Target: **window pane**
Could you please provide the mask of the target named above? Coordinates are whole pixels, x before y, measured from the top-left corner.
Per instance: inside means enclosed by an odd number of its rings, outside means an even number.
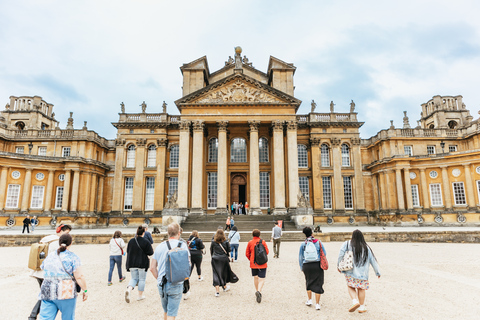
[[[342,162],[342,166],[350,166],[350,154],[348,145],[344,144],[342,144],[341,149]]]
[[[345,209],[353,209],[353,203],[352,190],[351,177],[343,177],[344,189],[344,195]]]
[[[69,147],[63,147],[62,150],[62,156],[65,157],[69,157],[71,155],[70,150],[71,152],[71,148]]]
[[[298,158],[298,167],[301,168],[307,168],[308,166],[308,155],[306,146],[304,145],[299,144],[298,146],[297,144]]]
[[[454,197],[455,201],[455,205],[466,205],[466,200],[464,186],[463,182],[454,182],[453,185]]]
[[[236,138],[232,140],[231,145],[231,162],[235,162],[237,163],[242,162],[247,162],[246,149],[246,144],[245,139],[241,138]]]
[[[4,205],[8,208],[18,208],[18,204],[20,188],[20,185],[13,185],[13,184],[8,186],[7,194],[6,205]]]
[[[153,210],[154,208],[154,198],[155,182],[155,178],[153,177],[146,177],[146,185],[145,204],[145,210]]]
[[[217,163],[218,159],[218,139],[216,138],[211,138],[209,141],[208,161],[208,162],[213,163]]]
[[[210,208],[216,208],[217,206],[217,172],[209,172],[208,175],[208,181],[207,185],[208,193],[207,198],[208,196],[207,203],[207,207]]]
[[[171,177],[170,176],[169,181],[168,195],[173,195],[178,189],[178,177]]]
[[[16,153],[23,154],[24,152],[24,147],[16,147]]]
[[[299,183],[300,189],[306,199],[309,200],[309,178],[304,176],[300,176],[299,179]]]
[[[427,146],[427,154],[435,154],[435,146]]]
[[[404,146],[404,154],[410,156],[412,156],[413,155],[412,150],[412,146]]]
[[[415,208],[416,207],[420,206],[418,190],[418,185],[411,185],[412,199],[412,204]]]
[[[260,172],[260,207],[263,208],[270,208],[269,197],[270,190],[269,174],[268,172]]]
[[[64,187],[57,187],[56,196],[55,208],[57,209],[61,209],[62,208],[63,200],[63,195]]]
[[[155,167],[156,165],[156,148],[154,145],[150,145],[148,149],[147,162],[147,167]]]
[[[129,168],[133,168],[135,165],[135,146],[133,145],[129,145],[127,149],[127,158],[126,167]]]
[[[38,186],[34,185],[32,189],[32,191],[31,208],[42,208],[43,206],[43,200],[44,190],[44,186]]]
[[[322,176],[323,194],[324,209],[332,209],[332,203],[331,184],[331,178],[328,176],[324,176],[323,178]]]
[[[430,189],[432,206],[442,206],[443,203],[442,200],[441,188],[440,184],[430,184]]]
[[[268,141],[267,139],[262,137],[262,138],[259,139],[259,162],[262,163],[268,163],[269,161],[268,145]]]
[[[329,149],[328,145],[324,144],[322,144],[321,147],[321,166],[324,167],[330,167],[330,158]]]
[[[449,148],[449,152],[456,152],[457,150],[457,145],[450,145]]]
[[[38,150],[38,155],[42,156],[46,156],[47,154],[47,147],[39,147]]]
[[[170,149],[170,168],[178,168],[179,164],[179,146],[177,145],[172,145]]]
[[[125,189],[124,206],[124,210],[132,210],[133,190],[133,177],[129,177],[125,178]]]

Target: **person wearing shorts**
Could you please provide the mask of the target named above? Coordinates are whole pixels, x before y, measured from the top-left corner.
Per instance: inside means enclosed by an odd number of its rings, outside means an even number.
[[[261,291],[262,291],[265,282],[267,266],[267,263],[261,265],[257,265],[254,260],[255,260],[255,247],[261,240],[267,254],[269,253],[268,247],[265,241],[260,238],[260,230],[254,229],[252,233],[253,239],[248,242],[246,250],[246,256],[248,260],[249,258],[251,271],[254,278],[254,284],[256,292],[255,293],[257,303],[261,303],[262,297]]]

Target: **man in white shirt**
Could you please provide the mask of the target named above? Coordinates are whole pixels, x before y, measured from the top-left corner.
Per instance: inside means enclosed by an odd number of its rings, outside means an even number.
[[[272,230],[272,237],[274,253],[274,258],[279,258],[279,252],[281,240],[282,233],[282,229],[278,226],[278,221],[275,221],[275,225]]]
[[[48,255],[56,251],[59,247],[59,239],[61,235],[69,233],[73,228],[69,225],[64,225],[62,224],[56,228],[56,234],[43,237],[40,241],[40,243],[49,243],[48,248]],[[39,314],[41,305],[41,300],[37,300],[37,302],[32,310],[31,314],[27,320],[33,320],[37,319],[37,315]],[[38,282],[40,287],[41,287],[44,278],[44,274],[43,270],[37,271],[33,270],[30,276],[36,278]]]
[[[167,241],[160,243],[155,250],[153,258],[151,261],[150,271],[157,280],[157,286],[161,297],[161,301],[164,312],[164,318],[168,320],[174,320],[177,315],[180,302],[182,297],[183,289],[183,282],[174,283],[170,283],[163,280],[165,275],[166,261],[167,254],[169,250],[167,245]],[[171,249],[177,247],[180,240],[181,232],[180,226],[174,222],[169,225],[167,230],[169,238],[168,241],[170,243]],[[186,243],[182,240],[181,248],[187,250],[190,261],[190,253]]]

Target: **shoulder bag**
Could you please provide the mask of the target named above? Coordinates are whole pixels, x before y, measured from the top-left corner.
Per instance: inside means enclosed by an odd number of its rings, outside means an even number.
[[[338,265],[338,269],[341,271],[348,271],[353,269],[353,251],[348,248],[349,243],[347,243],[347,248],[344,255],[342,259]]]
[[[322,247],[322,244],[319,240],[320,250],[320,265],[321,269],[325,270],[329,270],[328,269],[329,266],[328,261]]]
[[[118,247],[121,249],[121,254],[124,255],[124,253],[123,249],[117,242],[115,238],[113,238]]]
[[[72,280],[75,284],[75,288],[77,293],[81,291],[81,287],[80,286],[77,282],[73,274],[68,273],[65,268],[63,262],[60,257],[58,253],[57,255],[61,263],[62,267],[65,272],[66,273],[70,276]]]

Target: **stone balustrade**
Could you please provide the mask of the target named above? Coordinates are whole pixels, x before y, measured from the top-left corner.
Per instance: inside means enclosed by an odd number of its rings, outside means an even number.
[[[311,122],[309,123],[322,122],[357,122],[357,113],[311,113],[306,115],[297,115],[296,118],[299,123],[306,123]]]

